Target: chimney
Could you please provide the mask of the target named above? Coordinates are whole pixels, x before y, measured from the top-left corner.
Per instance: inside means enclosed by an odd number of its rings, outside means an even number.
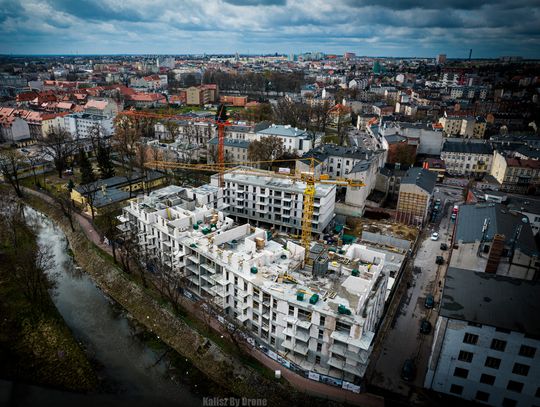
[[[488,258],[485,270],[486,273],[496,274],[500,261],[504,247],[505,236],[501,234],[496,234],[493,239],[491,249]]]

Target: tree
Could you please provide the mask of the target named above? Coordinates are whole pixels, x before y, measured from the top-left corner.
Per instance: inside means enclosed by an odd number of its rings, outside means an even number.
[[[176,140],[180,133],[180,127],[177,121],[173,120],[166,120],[163,124],[166,130],[167,134],[167,140],[172,142]]]
[[[155,288],[160,292],[161,296],[169,301],[176,313],[180,313],[180,306],[179,306],[182,293],[186,283],[185,275],[164,264],[162,260],[157,258],[152,261],[151,266],[154,272],[154,278],[152,281]]]
[[[282,139],[274,136],[270,136],[268,137],[264,137],[260,140],[255,140],[250,143],[248,149],[248,159],[251,161],[270,161],[282,156],[285,152]],[[261,163],[259,167],[268,169],[271,168],[271,163],[270,162],[266,163]]]
[[[239,119],[244,120],[251,122],[256,123],[263,121],[272,121],[273,117],[273,113],[272,106],[268,103],[260,103],[252,107],[247,108],[243,110],[239,111],[238,115]]]
[[[68,220],[72,232],[75,231],[73,219],[74,209],[73,204],[69,196],[62,194],[57,200],[60,206],[62,213]],[[73,187],[73,185],[70,188],[68,183],[68,188],[70,192]],[[73,184],[73,181],[70,178],[70,183]]]
[[[91,183],[95,181],[96,179],[93,169],[92,165],[86,153],[83,149],[80,148],[78,158],[79,156],[79,164],[81,175],[80,182],[82,185]]]
[[[95,217],[95,208],[96,198],[99,191],[99,186],[97,182],[91,180],[91,182],[79,185],[79,190],[81,194],[85,199],[85,203],[89,207],[92,219],[93,221]]]
[[[113,139],[113,147],[117,152],[121,160],[125,170],[125,175],[128,181],[130,197],[132,196],[132,181],[135,171],[137,156],[136,146],[140,141],[141,137],[138,128],[138,119],[130,119],[126,117],[123,117],[116,120],[116,130]]]
[[[215,120],[219,122],[223,122],[227,121],[227,109],[226,105],[222,104],[220,104],[218,108],[216,113]]]
[[[37,315],[48,306],[49,291],[54,285],[54,281],[47,273],[53,265],[51,253],[37,244],[35,232],[25,219],[22,205],[13,199],[8,193],[0,202],[0,240],[0,244],[2,248],[0,266],[0,280],[9,279],[17,286],[22,294],[32,305],[32,309]]]
[[[41,140],[41,144],[44,150],[44,152],[52,157],[56,169],[59,177],[61,179],[64,171],[68,167],[68,163],[76,150],[76,146],[69,132],[61,127],[51,127],[45,137]]]
[[[111,156],[111,147],[103,145],[101,142],[98,146],[97,155],[97,162],[100,174],[100,179],[112,178],[115,174],[115,168]]]
[[[26,158],[32,170],[35,185],[39,186],[39,183],[36,171],[36,167],[44,161],[43,152],[38,151],[37,153],[33,153],[29,154]]]
[[[19,171],[23,168],[24,164],[24,159],[22,155],[15,149],[4,149],[0,151],[0,171],[5,181],[12,185],[13,188],[18,197],[22,197],[22,191],[20,186],[19,175]]]
[[[406,143],[400,143],[396,148],[395,157],[395,161],[401,164],[408,165],[413,165],[415,161],[414,147],[410,146]]]
[[[184,81],[184,86],[189,87],[196,86],[198,83],[196,77],[192,73],[188,73],[185,77],[183,83]]]
[[[90,140],[92,147],[92,151],[94,155],[97,155],[97,151],[99,147],[102,143],[101,139],[102,135],[103,137],[104,131],[101,125],[97,123],[93,124],[95,125],[92,125],[88,132],[88,137]]]

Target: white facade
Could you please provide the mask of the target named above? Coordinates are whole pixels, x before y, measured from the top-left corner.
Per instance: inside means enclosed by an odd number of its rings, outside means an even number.
[[[15,143],[22,140],[29,139],[30,137],[30,129],[28,123],[23,119],[19,117],[14,117],[16,118],[6,120],[4,124],[0,118],[0,142]]]
[[[540,341],[526,336],[518,332],[502,330],[486,325],[472,324],[451,318],[439,317],[436,325],[432,352],[425,381],[425,388],[471,400],[481,401],[493,406],[513,405],[518,406],[530,406],[540,403],[539,399],[534,396],[539,394],[540,381]],[[492,348],[494,339],[501,342],[496,342],[499,349],[504,345],[504,352]],[[533,357],[527,356],[531,352],[522,345],[536,350]],[[516,405],[509,401],[504,402],[505,398],[516,402]],[[509,390],[508,385],[517,390]],[[516,392],[521,383],[522,389]],[[509,384],[511,380],[518,385]]]
[[[64,117],[64,128],[71,133],[73,138],[88,138],[93,130],[97,126],[100,130],[100,134],[103,138],[112,135],[114,131],[113,128],[113,119],[101,116],[84,113],[75,113]]]
[[[474,145],[465,145],[460,149],[451,149],[444,146],[440,157],[445,163],[446,171],[451,175],[463,176],[472,175],[483,175],[490,173],[493,157],[493,153],[488,151],[491,149],[484,146],[478,146],[478,148],[474,148]]]
[[[224,174],[224,180],[225,184],[224,195],[225,210],[229,216],[239,219],[247,220],[257,225],[261,225],[268,228],[273,227],[278,231],[295,234],[301,234],[303,207],[303,194],[307,184],[303,182],[294,182],[290,179],[275,177],[273,172],[259,175],[242,172],[242,170],[232,170]],[[317,183],[312,224],[314,233],[322,233],[334,218],[336,186],[328,185]],[[218,178],[215,174],[212,178],[212,185],[218,185]]]
[[[272,136],[280,138],[283,142],[283,147],[287,152],[302,155],[307,152],[312,148],[312,141],[306,130],[295,128],[288,125],[278,125],[272,124],[271,126],[256,133],[257,135],[257,139],[260,140],[266,137]]]

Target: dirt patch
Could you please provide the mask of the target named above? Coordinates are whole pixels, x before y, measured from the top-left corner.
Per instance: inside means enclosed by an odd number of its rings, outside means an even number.
[[[361,238],[362,232],[365,231],[381,234],[407,240],[414,241],[419,234],[419,230],[415,227],[408,226],[403,224],[394,222],[387,220],[373,220],[364,218],[352,217],[348,217],[346,221],[347,226],[349,229],[347,233]]]

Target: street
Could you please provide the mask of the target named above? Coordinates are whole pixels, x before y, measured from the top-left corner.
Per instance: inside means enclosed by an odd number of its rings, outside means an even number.
[[[411,285],[402,298],[389,330],[385,334],[382,351],[375,365],[375,371],[371,379],[372,384],[405,396],[409,394],[411,387],[422,387],[426,370],[433,338],[432,332],[428,334],[420,334],[420,325],[423,318],[427,319],[434,327],[438,315],[437,310],[439,304],[442,284],[446,270],[449,254],[449,250],[444,251],[440,249],[441,243],[446,243],[450,250],[451,236],[453,223],[450,219],[453,205],[462,199],[461,191],[455,188],[438,187],[434,194],[435,199],[441,199],[441,213],[436,218],[434,223],[428,225],[422,230],[420,238],[421,242],[414,257],[412,276],[409,280],[405,279],[402,283]],[[406,359],[413,359],[416,366],[416,375],[413,381],[407,382],[401,379],[401,369]],[[434,295],[435,305],[433,309],[426,309],[424,302],[428,294]],[[436,265],[435,260],[441,254],[445,260],[445,264],[440,266]],[[434,241],[430,238],[433,232],[439,232],[439,239]]]

